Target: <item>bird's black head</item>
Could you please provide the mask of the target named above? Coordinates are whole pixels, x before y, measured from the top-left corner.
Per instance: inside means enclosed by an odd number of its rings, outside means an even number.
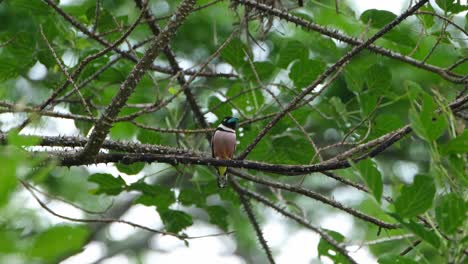
[[[232,129],[236,129],[239,119],[237,118],[228,116],[223,119],[221,123],[225,126],[230,128]]]

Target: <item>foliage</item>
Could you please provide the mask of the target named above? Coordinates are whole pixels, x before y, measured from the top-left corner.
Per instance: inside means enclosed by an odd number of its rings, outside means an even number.
[[[141,0],[83,0],[67,4],[52,0],[32,1],[0,1],[0,238],[0,262],[56,263],[81,252],[90,242],[99,241],[109,251],[138,257],[150,250],[146,242],[133,247],[130,240],[112,241],[108,234],[109,226],[134,208],[144,207],[159,216],[159,229],[132,224],[138,241],[148,238],[142,234],[174,236],[190,247],[191,232],[201,225],[213,226],[225,237],[231,230],[237,245],[236,253],[247,262],[266,262],[257,256],[270,246],[261,231],[272,218],[270,207],[285,216],[283,224],[290,234],[301,229],[328,235],[334,243],[321,237],[317,246],[318,258],[331,260],[336,263],[351,263],[356,260],[346,254],[347,245],[362,243],[379,263],[465,263],[467,238],[468,133],[465,128],[467,120],[468,14],[461,16],[468,8],[461,1],[439,0],[428,3],[326,76],[325,80],[303,97],[298,97],[341,58],[385,27],[400,15],[385,10],[369,9],[357,15],[351,1],[304,1],[304,7],[298,8],[297,1],[283,0],[281,9],[261,7],[249,0],[218,1],[198,0],[186,20],[169,19],[179,6],[193,1],[151,0],[141,17]],[[231,185],[224,189],[218,188],[209,145],[210,134],[224,116],[237,116],[241,122],[237,132],[237,155],[246,152],[247,160],[231,162]],[[352,232],[340,234],[340,225],[335,230],[321,229],[319,224],[339,212],[352,215]],[[163,38],[155,38],[158,34],[169,38],[170,45],[156,48],[157,56],[140,80],[135,77],[140,63]],[[254,229],[239,200],[240,193],[250,200],[260,231]],[[57,204],[69,203],[80,209],[79,218],[72,217]],[[267,132],[250,152],[246,151],[262,130]],[[90,142],[97,142],[99,154],[85,151]],[[50,211],[62,217],[61,222],[46,216]],[[126,83],[136,84],[135,89],[123,92]],[[93,140],[101,131],[108,141]],[[250,22],[245,21],[246,4],[250,13]],[[272,249],[274,258],[283,249]],[[342,190],[353,194],[343,199]],[[127,30],[131,30],[125,40],[120,39]]]

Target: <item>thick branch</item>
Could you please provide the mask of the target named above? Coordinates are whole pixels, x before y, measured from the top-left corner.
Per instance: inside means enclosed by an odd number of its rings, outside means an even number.
[[[194,0],[184,0],[181,4],[176,12],[165,28],[151,44],[149,48],[139,62],[135,66],[127,78],[121,86],[117,94],[110,105],[106,109],[96,124],[88,142],[80,156],[90,158],[98,153],[101,146],[112,125],[113,120],[115,119],[122,108],[149,67],[162,49],[167,46],[169,42],[175,34],[178,27],[183,23],[193,7],[196,1]]]

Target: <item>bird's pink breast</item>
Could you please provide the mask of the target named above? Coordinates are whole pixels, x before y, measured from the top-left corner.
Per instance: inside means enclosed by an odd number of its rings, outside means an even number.
[[[236,134],[217,130],[214,135],[212,145],[213,143],[213,149],[214,157],[222,159],[231,159],[233,156],[235,151],[236,141]]]

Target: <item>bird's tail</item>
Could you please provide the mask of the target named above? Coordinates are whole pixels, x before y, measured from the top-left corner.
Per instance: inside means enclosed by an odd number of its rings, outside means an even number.
[[[228,179],[227,178],[227,167],[217,167],[218,173],[218,187],[220,188],[224,188],[227,184]]]

